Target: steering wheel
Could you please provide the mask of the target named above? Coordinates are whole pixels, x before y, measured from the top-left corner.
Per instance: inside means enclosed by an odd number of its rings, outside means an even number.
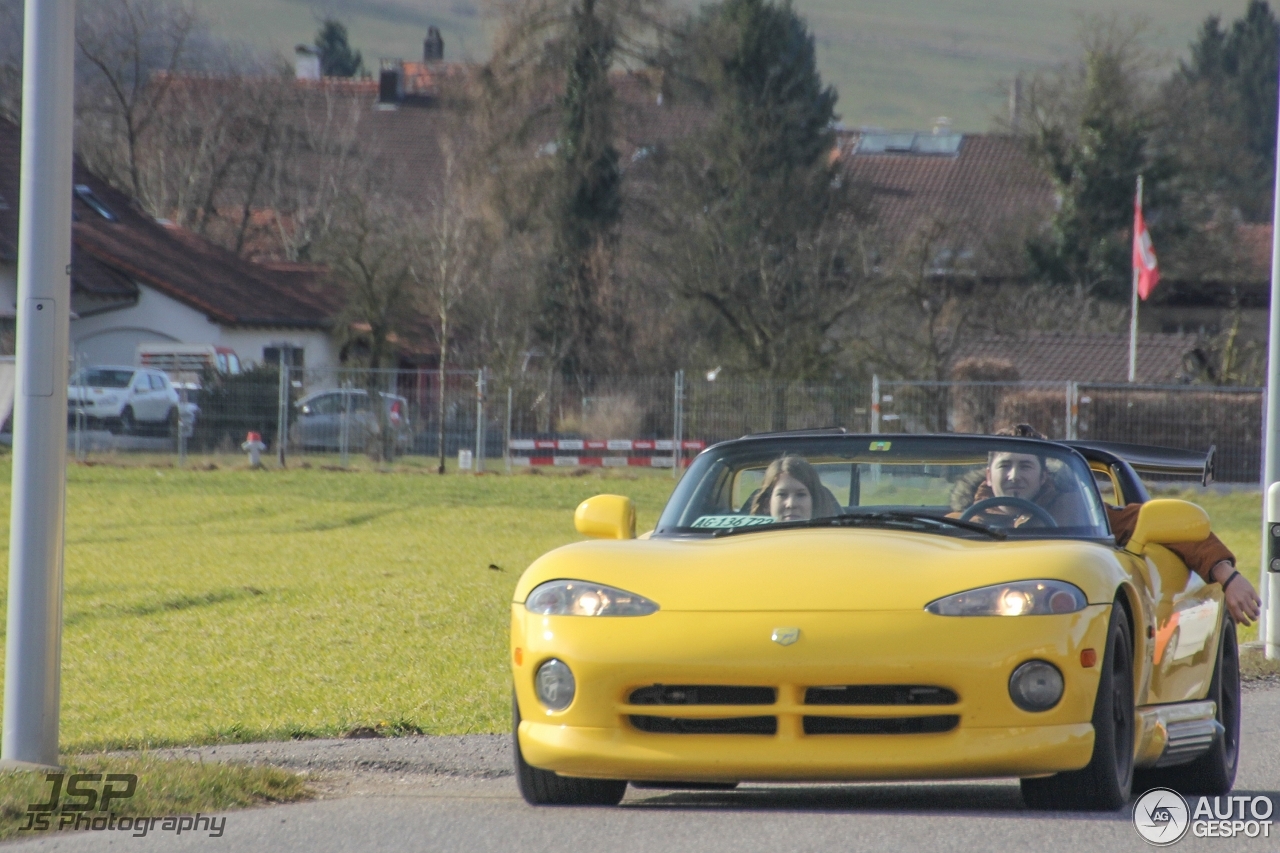
[[[1029,500],[1013,496],[998,496],[978,501],[960,514],[960,521],[972,521],[975,516],[997,506],[1005,506],[1023,511],[1019,514],[1028,514],[1048,527],[1059,527],[1055,518],[1042,507]]]

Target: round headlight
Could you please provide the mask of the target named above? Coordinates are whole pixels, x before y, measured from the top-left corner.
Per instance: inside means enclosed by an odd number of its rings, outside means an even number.
[[[568,665],[557,659],[550,659],[540,666],[535,677],[535,691],[539,700],[549,709],[555,711],[565,710],[572,702],[576,691],[575,679]]]
[[[1009,692],[1014,703],[1023,710],[1034,712],[1046,711],[1054,707],[1061,699],[1064,689],[1064,680],[1060,671],[1053,665],[1045,661],[1033,660],[1022,664],[1014,670],[1009,682]]]

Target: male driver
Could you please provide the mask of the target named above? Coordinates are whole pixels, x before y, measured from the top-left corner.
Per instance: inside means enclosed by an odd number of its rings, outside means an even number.
[[[985,480],[978,484],[971,503],[987,498],[1006,496],[1030,501],[1048,511],[1060,525],[1071,525],[1074,512],[1084,513],[1084,506],[1071,506],[1080,496],[1059,489],[1044,465],[1044,459],[1034,454],[996,453],[991,456]],[[1251,583],[1235,569],[1235,556],[1215,534],[1200,542],[1176,544],[1166,546],[1207,583],[1221,583],[1223,590],[1224,602],[1232,618],[1239,624],[1250,625],[1260,614],[1260,599]],[[1123,547],[1135,529],[1141,504],[1133,503],[1121,508],[1105,507],[1117,545]],[[1043,440],[1047,438],[1026,423],[1013,428],[997,431],[997,435],[1037,438]],[[1028,517],[1015,506],[1008,509],[997,507],[992,510],[1018,516],[1011,524],[1020,525]]]

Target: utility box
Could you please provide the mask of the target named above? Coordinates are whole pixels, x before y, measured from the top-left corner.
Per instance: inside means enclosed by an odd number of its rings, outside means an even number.
[[[473,451],[469,449],[460,449],[458,453],[458,469],[461,471],[471,471],[473,467]]]

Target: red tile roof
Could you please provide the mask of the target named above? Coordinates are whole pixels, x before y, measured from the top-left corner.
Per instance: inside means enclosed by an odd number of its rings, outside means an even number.
[[[93,296],[129,296],[135,294],[137,281],[205,314],[210,320],[227,325],[317,328],[329,327],[342,302],[340,293],[320,272],[282,272],[246,260],[183,229],[162,225],[140,211],[129,198],[92,175],[77,161],[74,166],[74,183],[87,185],[117,218],[111,222],[78,198],[73,203],[72,285],[76,291]],[[5,209],[0,209],[0,257],[16,258],[20,136],[18,126],[0,118],[0,196],[6,200]]]
[[[953,366],[970,358],[1008,362],[1015,368],[1021,381],[1126,382],[1128,377],[1129,339],[1127,334],[1029,332],[1021,336],[976,338],[961,345],[952,360]],[[1197,336],[1188,334],[1141,334],[1138,338],[1136,380],[1141,383],[1162,384],[1180,382],[1186,370],[1185,359],[1197,346]]]
[[[935,221],[949,225],[961,240],[975,247],[999,235],[1002,230],[1044,222],[1053,213],[1056,203],[1052,185],[1031,159],[1024,141],[1010,135],[988,134],[965,134],[961,140],[958,154],[884,153],[856,153],[862,132],[843,132],[839,138],[840,154],[851,176],[869,190],[876,205],[878,224],[887,239],[902,240]]]

